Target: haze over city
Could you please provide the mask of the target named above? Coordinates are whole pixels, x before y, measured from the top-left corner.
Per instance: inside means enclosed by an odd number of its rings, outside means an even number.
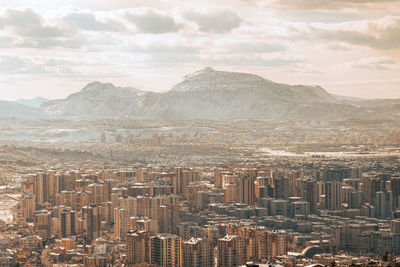
[[[41,96],[49,99],[64,98],[76,92],[92,81],[112,82],[117,86],[126,86],[158,92],[168,90],[187,74],[206,67],[212,67],[219,70],[253,73],[273,81],[290,84],[320,85],[333,94],[366,98],[400,98],[399,82],[400,58],[399,42],[400,20],[400,6],[398,1],[373,1],[369,0],[333,1],[326,2],[309,0],[291,1],[282,0],[250,1],[63,1],[61,5],[52,1],[41,1],[34,4],[30,1],[1,1],[0,20],[0,44],[2,48],[0,55],[0,99],[11,100]]]

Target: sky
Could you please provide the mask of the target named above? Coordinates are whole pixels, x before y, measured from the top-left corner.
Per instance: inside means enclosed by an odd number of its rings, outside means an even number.
[[[132,86],[143,90],[166,91],[188,74],[208,66],[218,70],[253,73],[276,82],[292,84],[320,85],[333,94],[366,98],[400,98],[400,0],[267,0],[263,1],[249,0],[134,0],[66,0],[62,1],[46,0],[0,0],[0,99],[11,100],[41,96],[51,99],[62,98],[80,90],[88,83],[94,81],[111,82],[118,86]]]

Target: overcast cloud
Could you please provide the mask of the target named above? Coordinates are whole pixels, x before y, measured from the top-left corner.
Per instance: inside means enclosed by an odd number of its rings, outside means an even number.
[[[336,0],[328,1],[306,0],[256,0],[183,1],[179,0],[163,1],[111,1],[64,1],[65,6],[60,6],[49,0],[43,0],[33,6],[32,1],[23,0],[9,1],[0,0],[0,87],[0,99],[12,99],[36,97],[61,98],[79,90],[87,83],[98,80],[124,86],[132,86],[147,90],[160,91],[167,90],[185,75],[208,66],[221,70],[250,72],[278,82],[297,84],[319,84],[332,93],[352,96],[400,98],[400,93],[396,81],[400,67],[400,0]]]

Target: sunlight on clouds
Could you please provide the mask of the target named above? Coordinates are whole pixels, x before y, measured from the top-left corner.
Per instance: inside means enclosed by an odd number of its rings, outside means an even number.
[[[378,1],[366,0],[334,0],[322,6],[322,1],[300,0],[293,1],[281,0],[254,1],[250,0],[220,1],[133,1],[66,1],[61,8],[52,1],[44,1],[34,7],[29,1],[19,0],[7,3],[0,0],[0,43],[2,50],[0,57],[0,72],[8,77],[0,79],[0,86],[5,89],[0,92],[0,98],[17,98],[22,93],[20,76],[32,81],[32,90],[49,97],[64,97],[72,90],[79,90],[77,81],[88,82],[99,79],[125,85],[138,84],[155,91],[166,90],[186,74],[206,66],[257,73],[268,79],[284,82],[328,85],[331,92],[342,92],[344,88],[350,88],[345,80],[350,79],[349,83],[371,79],[387,81],[399,71],[400,17],[396,12],[369,9]],[[383,82],[382,87],[389,97],[400,97],[394,89],[394,83]],[[57,93],[53,92],[49,80],[63,85]],[[380,1],[385,7],[398,5],[400,1]],[[290,16],[296,14],[311,14],[307,17]],[[320,20],[320,16],[341,18]],[[377,91],[369,87],[371,97]]]

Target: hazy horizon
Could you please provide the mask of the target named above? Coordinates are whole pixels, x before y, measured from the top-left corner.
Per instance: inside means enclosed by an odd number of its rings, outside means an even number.
[[[99,80],[94,80],[87,83],[83,83],[81,87],[79,88],[75,88],[67,91],[64,96],[60,95],[62,96],[55,98],[51,98],[47,97],[44,95],[38,95],[33,97],[27,98],[21,97],[23,98],[1,99],[0,100],[9,101],[28,100],[32,100],[38,98],[46,98],[47,100],[51,100],[62,99],[67,98],[69,95],[80,92],[85,86],[91,83],[96,82],[105,83],[109,83],[111,82],[104,80],[103,82],[100,78]],[[327,92],[335,96],[351,97],[363,99],[399,99],[395,97],[389,98],[391,97],[385,98],[384,97],[366,98],[361,96],[357,96],[338,94],[331,92],[325,88],[324,88]],[[124,87],[130,87],[141,90],[147,92],[156,92],[161,93],[166,92],[172,89],[172,87],[162,91],[153,90],[149,89],[144,89],[132,86],[126,85]],[[317,84],[304,84],[302,85],[316,86],[320,86]],[[182,77],[174,84],[178,84],[181,80],[182,82],[183,77]],[[112,84],[117,87],[122,87],[119,84],[113,83]],[[283,83],[285,82],[279,81],[274,81],[273,82],[279,83]],[[224,70],[212,68],[215,70],[218,71],[222,71]],[[268,80],[270,80],[269,79],[265,77],[261,77]],[[297,85],[295,84],[289,84],[292,85]]]

